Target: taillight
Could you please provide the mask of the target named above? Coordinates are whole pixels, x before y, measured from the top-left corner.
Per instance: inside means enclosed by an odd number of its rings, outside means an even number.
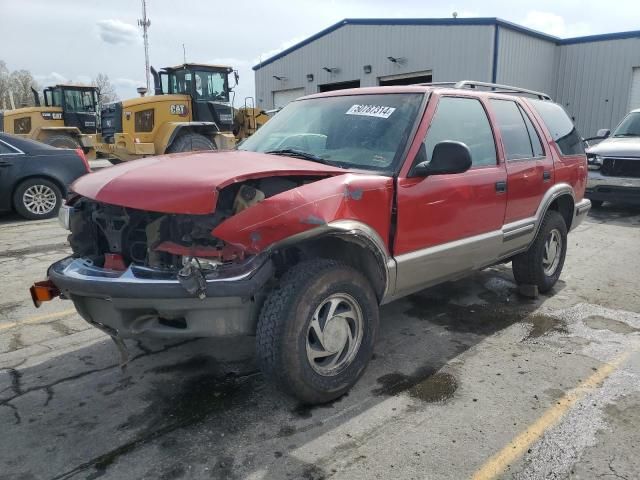
[[[91,168],[82,148],[78,148],[76,149],[75,150],[76,154],[80,157],[84,164],[88,173],[91,173]]]

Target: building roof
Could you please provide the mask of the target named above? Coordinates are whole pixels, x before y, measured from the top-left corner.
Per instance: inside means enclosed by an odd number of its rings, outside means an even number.
[[[392,26],[413,25],[436,26],[471,26],[475,25],[490,26],[498,26],[523,33],[527,35],[549,41],[559,45],[563,45],[640,37],[640,30],[593,35],[563,39],[507,21],[494,17],[477,17],[475,18],[415,18],[399,19],[393,18],[345,19],[323,30],[269,58],[254,66],[252,70],[257,70],[269,64],[346,25],[369,25]]]

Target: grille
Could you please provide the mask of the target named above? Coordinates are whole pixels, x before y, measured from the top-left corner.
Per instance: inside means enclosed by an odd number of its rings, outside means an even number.
[[[640,178],[640,158],[632,159],[624,158],[605,157],[601,169],[601,175],[617,177],[629,177]]]

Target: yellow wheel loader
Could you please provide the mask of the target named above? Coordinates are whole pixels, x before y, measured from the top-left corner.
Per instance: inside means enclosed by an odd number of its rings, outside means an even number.
[[[56,85],[44,89],[44,107],[37,91],[32,89],[35,106],[0,111],[0,131],[39,141],[59,148],[82,148],[89,159],[95,158],[96,129],[97,125],[96,117],[97,91],[95,87],[78,85]]]
[[[234,119],[229,82],[229,76],[233,74],[237,85],[237,74],[231,67],[227,66],[186,63],[178,66],[163,68],[158,72],[151,66],[151,71],[154,81],[154,94],[105,105],[101,112],[101,129],[96,146],[97,152],[109,157],[113,164],[150,155],[200,150],[232,149],[236,142],[233,132]]]

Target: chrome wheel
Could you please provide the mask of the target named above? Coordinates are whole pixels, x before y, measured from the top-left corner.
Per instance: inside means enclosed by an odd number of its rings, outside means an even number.
[[[549,233],[545,241],[542,261],[545,275],[549,276],[553,276],[555,273],[561,260],[563,244],[561,233],[557,229],[553,229]]]
[[[51,188],[49,186],[40,184],[41,185],[33,185],[26,189],[22,197],[23,204],[27,211],[35,215],[45,215],[54,210],[58,200],[55,191]]]
[[[360,347],[363,335],[363,314],[358,302],[350,295],[342,293],[332,295],[323,301],[315,311],[308,328],[306,343],[307,358],[314,371],[323,376],[333,376],[344,370],[354,359]]]

